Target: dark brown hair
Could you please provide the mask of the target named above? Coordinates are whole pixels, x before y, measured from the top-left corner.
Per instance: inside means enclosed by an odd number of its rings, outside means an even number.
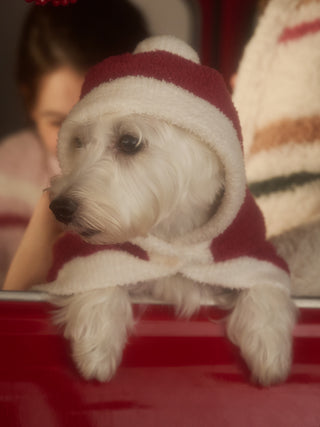
[[[143,17],[137,9],[126,0],[78,0],[78,2],[65,7],[55,7],[50,4],[43,6],[32,6],[29,12],[22,30],[18,52],[17,69],[16,75],[19,88],[27,111],[31,110],[36,99],[39,81],[42,76],[64,65],[68,65],[78,71],[85,71],[91,66],[109,56],[132,51],[140,40],[149,34]]]

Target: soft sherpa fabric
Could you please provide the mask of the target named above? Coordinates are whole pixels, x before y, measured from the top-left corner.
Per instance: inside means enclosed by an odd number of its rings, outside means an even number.
[[[320,214],[320,77],[319,69],[320,59],[320,2],[315,0],[271,0],[259,21],[255,33],[247,46],[239,68],[233,99],[238,110],[243,133],[246,168],[249,186],[265,216],[268,236],[273,236],[292,228],[315,220]]]
[[[129,285],[164,278],[179,273],[195,282],[235,289],[242,289],[251,287],[258,284],[280,287],[289,291],[289,279],[285,262],[277,256],[272,245],[265,240],[263,221],[259,211],[249,191],[245,200],[234,222],[222,234],[211,240],[210,235],[201,243],[188,245],[176,243],[167,243],[151,235],[145,238],[137,238],[127,243],[115,245],[92,245],[85,242],[77,235],[68,233],[57,242],[54,249],[54,257],[55,261],[48,275],[49,286],[41,287],[51,293],[65,295],[96,289],[119,285]]]
[[[289,278],[286,265],[276,254],[272,245],[265,240],[265,231],[262,216],[246,187],[240,131],[238,118],[222,78],[215,70],[201,65],[195,52],[182,41],[169,37],[155,37],[142,42],[134,53],[107,59],[90,70],[85,80],[80,101],[74,108],[61,128],[61,141],[68,139],[70,123],[89,123],[101,114],[120,112],[124,114],[138,113],[160,119],[194,134],[217,153],[224,165],[226,182],[224,195],[217,212],[205,225],[169,243],[151,235],[136,238],[126,244],[99,246],[89,245],[76,236],[67,234],[55,246],[55,262],[49,274],[50,285],[39,287],[53,293],[65,295],[111,286],[127,285],[159,279],[179,273],[199,283],[221,286],[234,289],[243,289],[259,284],[278,286],[287,291],[289,287]],[[64,161],[66,154],[64,143],[57,145],[62,172],[68,172],[67,165]]]
[[[59,171],[57,160],[50,155],[46,153],[41,143],[35,133],[29,130],[25,130],[9,136],[0,142],[0,288],[13,257],[29,221],[36,203],[39,199],[44,188],[48,187],[51,176]]]

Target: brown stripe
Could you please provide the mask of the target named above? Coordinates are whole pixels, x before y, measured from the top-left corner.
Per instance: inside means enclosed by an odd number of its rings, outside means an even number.
[[[319,3],[320,1],[320,0],[301,0],[297,3],[296,8],[298,9],[303,6],[306,5],[310,4],[311,3]]]
[[[311,143],[320,140],[320,116],[314,116],[312,117],[307,117],[293,120],[287,119],[280,120],[256,132],[250,152],[250,154],[255,154],[263,150],[267,150],[290,143],[302,144],[307,143]]]

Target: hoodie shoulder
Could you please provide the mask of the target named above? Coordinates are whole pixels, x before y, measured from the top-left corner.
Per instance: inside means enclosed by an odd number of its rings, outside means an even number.
[[[263,216],[261,212],[249,190],[247,190],[245,199],[235,219],[229,227],[221,234],[212,241],[210,248],[213,257],[216,262],[221,262],[236,258],[247,257],[254,258],[258,260],[270,262],[284,270],[288,271],[287,263],[277,254],[274,247],[266,238],[265,225]]]

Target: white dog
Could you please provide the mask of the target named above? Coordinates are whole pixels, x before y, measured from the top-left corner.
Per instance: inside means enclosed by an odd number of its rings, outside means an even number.
[[[139,45],[134,54],[111,58],[100,64],[87,76],[81,100],[63,124],[59,138],[59,153],[62,175],[53,180],[51,190],[51,208],[58,219],[83,239],[69,235],[72,242],[81,242],[80,255],[72,255],[52,273],[51,283],[40,287],[57,296],[55,302],[60,307],[56,321],[64,326],[65,336],[71,340],[74,360],[83,376],[88,379],[109,380],[114,374],[120,362],[128,331],[134,326],[130,297],[149,295],[165,303],[175,304],[178,313],[189,316],[196,312],[204,301],[232,309],[226,328],[230,339],[239,346],[255,380],[265,385],[284,380],[289,373],[291,362],[292,332],[296,310],[290,298],[288,274],[282,261],[264,239],[261,215],[246,190],[237,118],[221,78],[215,71],[200,65],[194,51],[182,42],[170,37],[150,38]],[[71,245],[63,239],[56,250],[59,256]]]

